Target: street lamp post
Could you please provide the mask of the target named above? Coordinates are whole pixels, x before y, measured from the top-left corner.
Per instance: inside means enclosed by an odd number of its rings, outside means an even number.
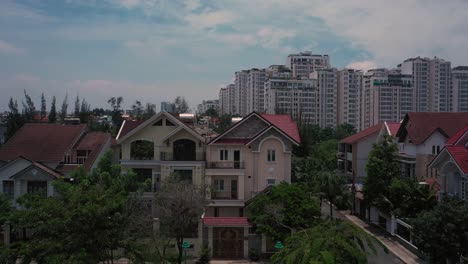
[[[184,241],[182,245],[182,247],[184,251],[184,263],[187,264],[187,249],[191,247],[191,244],[185,241]]]

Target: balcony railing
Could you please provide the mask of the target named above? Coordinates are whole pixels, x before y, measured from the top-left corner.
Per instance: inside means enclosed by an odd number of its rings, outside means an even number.
[[[191,155],[187,155],[184,157],[176,157],[173,152],[160,152],[160,160],[163,161],[204,161],[205,159],[205,152],[195,152],[195,155],[193,155],[190,157]]]
[[[242,161],[218,161],[214,162],[207,162],[207,163],[206,167],[210,169],[244,169],[244,162]]]
[[[214,200],[237,200],[238,198],[238,192],[226,191],[213,191],[211,194],[211,199]]]

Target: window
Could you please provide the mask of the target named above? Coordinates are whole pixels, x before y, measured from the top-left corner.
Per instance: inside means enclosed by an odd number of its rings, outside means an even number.
[[[432,154],[435,155],[436,153],[435,147],[437,147],[433,145],[432,148]]]
[[[224,180],[214,180],[214,185],[216,190],[219,191],[224,191]]]
[[[192,176],[193,172],[192,170],[180,169],[175,169],[174,172],[175,173],[177,174],[180,180],[185,181],[192,182]]]
[[[175,126],[175,124],[174,124],[170,121],[167,119],[166,120],[166,126]]]
[[[162,119],[160,119],[160,120],[153,124],[153,126],[162,126]]]
[[[136,175],[136,178],[137,182],[144,185],[144,191],[149,192],[151,191],[152,179],[152,169],[142,168],[134,168],[133,171]]]
[[[276,151],[274,149],[271,149],[267,150],[267,161],[270,162],[275,162],[276,160]]]
[[[276,179],[267,179],[267,186],[274,185],[275,185]]]
[[[219,208],[215,207],[214,210],[214,215],[215,217],[219,217]]]
[[[239,208],[239,217],[244,217],[244,208]]]
[[[10,198],[13,198],[14,196],[14,181],[3,181],[3,193]]]
[[[226,149],[221,149],[220,152],[220,159],[221,161],[225,161],[228,160],[228,150]]]
[[[32,194],[41,194],[45,196],[47,195],[47,182],[45,181],[28,181],[27,184],[27,193]]]

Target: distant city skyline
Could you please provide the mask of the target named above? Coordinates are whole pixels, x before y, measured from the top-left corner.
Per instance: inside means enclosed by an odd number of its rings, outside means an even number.
[[[32,96],[38,109],[42,91],[46,96],[49,109],[52,96],[56,96],[58,106],[67,92],[71,106],[76,95],[86,99],[93,107],[107,107],[107,99],[113,96],[124,96],[126,110],[137,100],[154,103],[159,107],[161,101],[171,101],[178,95],[184,96],[193,110],[204,99],[218,99],[219,89],[232,82],[234,72],[255,67],[265,68],[273,64],[286,64],[287,54],[309,50],[317,54],[328,54],[332,67],[366,69],[380,67],[392,68],[406,59],[413,57],[439,57],[451,62],[453,67],[468,64],[468,54],[463,52],[468,43],[468,33],[464,28],[468,21],[464,11],[468,9],[467,1],[434,2],[418,1],[312,1],[306,0],[284,1],[269,0],[249,1],[220,1],[118,0],[114,1],[70,0],[61,2],[24,0],[18,1],[0,1],[0,111],[6,110],[9,97],[16,98],[21,106],[24,89]],[[431,23],[427,23],[426,17],[431,17]]]

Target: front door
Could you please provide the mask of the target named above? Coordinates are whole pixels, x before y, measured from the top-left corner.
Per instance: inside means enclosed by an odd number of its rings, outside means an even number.
[[[244,247],[244,241],[243,228],[223,227],[213,227],[213,258],[235,259],[239,259],[244,257],[243,251]]]
[[[240,151],[238,150],[234,150],[233,157],[234,155],[234,167],[235,169],[239,169],[240,167]]]

